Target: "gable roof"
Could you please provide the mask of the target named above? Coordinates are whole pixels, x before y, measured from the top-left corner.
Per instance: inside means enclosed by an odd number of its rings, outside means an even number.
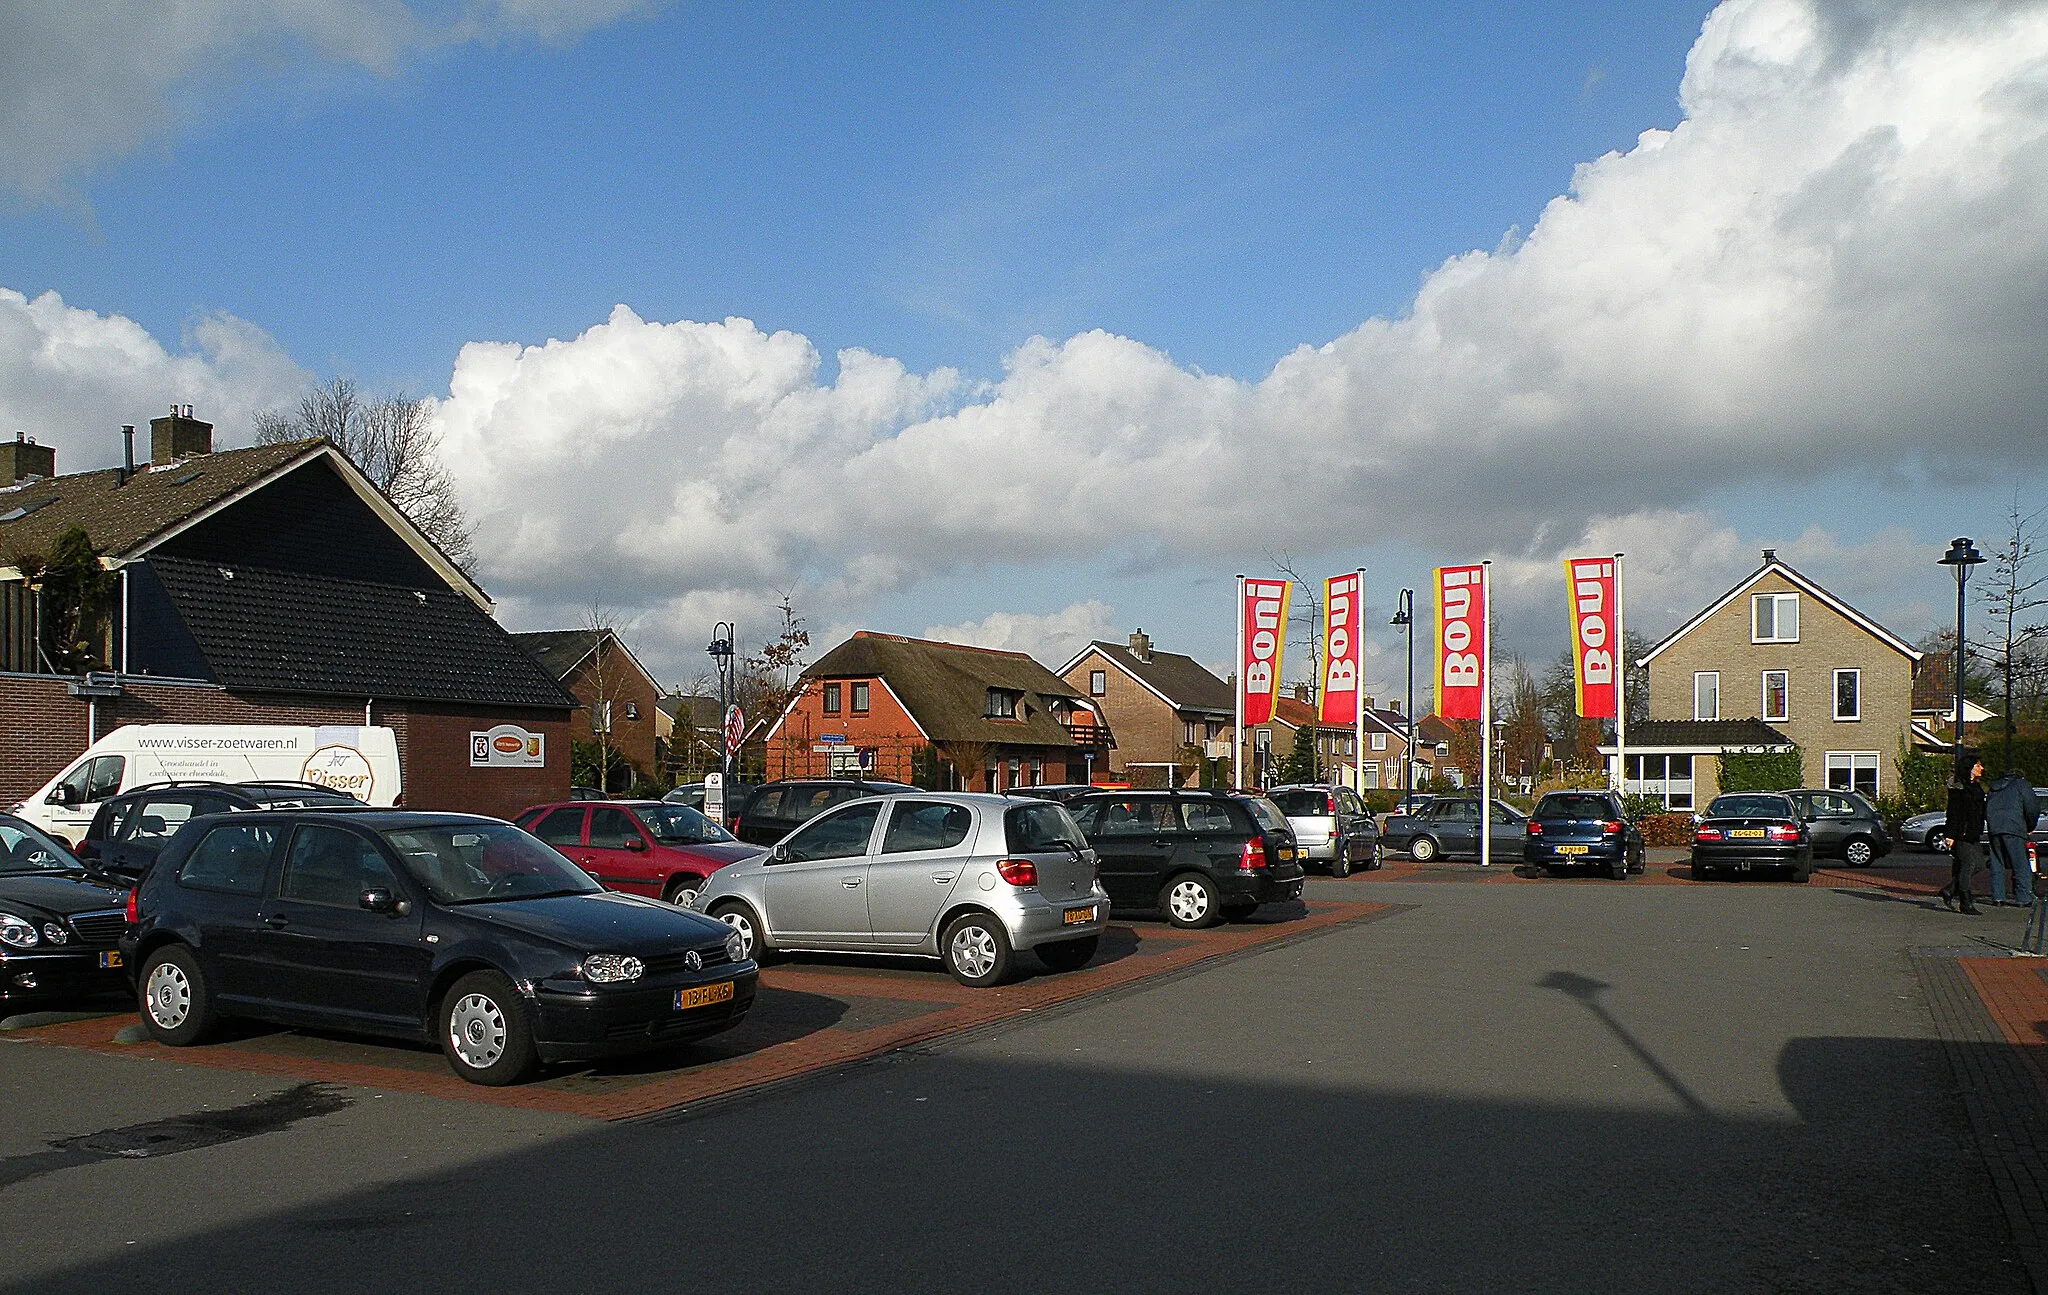
[[[443,586],[421,589],[159,556],[146,562],[206,662],[212,681],[229,688],[253,691],[571,709],[579,704],[490,618],[467,598]]]
[[[1143,661],[1127,646],[1098,641],[1094,641],[1054,673],[1063,676],[1091,653],[1099,654],[1176,710],[1194,710],[1226,714],[1234,712],[1235,700],[1231,684],[1217,677],[1188,655],[1152,650]]]
[[[1778,559],[1774,550],[1766,549],[1763,565],[1717,600],[1669,635],[1635,663],[1642,667],[1768,575],[1777,574],[1888,646],[1899,652],[1916,664],[1923,655],[1910,644]]]
[[[1678,751],[1717,752],[1729,749],[1790,747],[1792,743],[1786,735],[1758,718],[1720,720],[1657,720],[1637,721],[1629,726],[1627,746],[1630,751],[1662,749]],[[1601,752],[1612,753],[1616,747],[1611,741],[1597,747]]]
[[[271,482],[318,462],[330,466],[360,499],[453,588],[487,612],[492,604],[487,594],[411,522],[346,456],[322,438],[220,451],[147,468],[140,467],[123,483],[121,469],[112,468],[39,479],[0,489],[0,564],[0,578],[19,578],[13,564],[16,555],[47,552],[64,530],[77,524],[111,565],[138,557]]]
[[[564,680],[596,650],[601,637],[609,638],[613,646],[624,653],[627,659],[658,694],[660,690],[654,679],[614,630],[580,629],[513,633],[509,636],[529,653],[557,680]]]
[[[881,680],[932,742],[982,742],[1005,745],[1072,746],[1067,727],[1051,714],[1044,699],[1052,698],[1086,704],[1080,693],[1026,654],[859,631],[802,672],[807,681],[869,676]],[[1022,718],[1015,720],[988,719],[983,714],[990,687],[1025,693]]]

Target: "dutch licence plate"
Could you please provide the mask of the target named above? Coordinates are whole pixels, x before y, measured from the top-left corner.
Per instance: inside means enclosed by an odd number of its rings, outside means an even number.
[[[1558,854],[1568,856],[1586,855],[1590,848],[1585,845],[1561,845],[1556,848]]]
[[[1063,915],[1063,921],[1065,925],[1084,924],[1094,919],[1094,911],[1092,907],[1065,908]]]
[[[688,1010],[727,1001],[733,997],[735,982],[727,981],[693,988],[679,989],[676,993],[675,1010]]]
[[[99,968],[119,968],[124,965],[121,953],[114,951],[104,951],[99,954]]]
[[[1278,857],[1283,861],[1288,861],[1293,859],[1296,853],[1292,848],[1282,847],[1278,851]]]
[[[1728,834],[1731,839],[1763,839],[1766,835],[1765,830],[1760,828],[1739,828],[1730,830]]]

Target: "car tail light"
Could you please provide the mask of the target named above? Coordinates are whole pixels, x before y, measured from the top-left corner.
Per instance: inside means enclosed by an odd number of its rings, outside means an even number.
[[[1695,837],[1696,842],[1716,842],[1722,840],[1723,835],[1719,828],[1701,826],[1696,830]]]
[[[139,923],[139,888],[129,890],[126,900],[124,914],[125,923],[134,924]]]
[[[1526,834],[1533,837],[1540,837],[1543,833],[1542,824],[1537,820],[1532,818],[1526,822]]]
[[[1798,828],[1790,825],[1771,825],[1766,828],[1766,838],[1771,841],[1778,842],[1793,842],[1799,840],[1800,832]]]
[[[1004,859],[995,864],[998,874],[1006,883],[1019,888],[1036,887],[1038,880],[1036,864],[1028,860]]]
[[[1242,875],[1265,870],[1268,865],[1263,841],[1256,838],[1245,843],[1241,852],[1238,870]]]
[[[1602,822],[1601,826],[1603,835],[1613,836],[1621,834],[1623,827],[1622,822],[1609,820]]]
[[[727,831],[737,838],[741,825],[741,820],[736,815],[727,827]]]
[[[1335,815],[1337,811],[1336,801],[1333,795],[1326,794],[1324,811],[1326,814]]]

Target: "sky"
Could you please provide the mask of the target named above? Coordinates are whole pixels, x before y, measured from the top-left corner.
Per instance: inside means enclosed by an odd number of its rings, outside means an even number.
[[[1664,632],[1753,570],[1765,545],[1910,639],[1947,622],[1954,592],[1935,560],[1952,534],[1996,538],[2008,508],[2048,506],[2048,4],[1821,0],[1413,5],[732,7],[636,0],[236,0],[110,3],[0,11],[0,424],[58,446],[61,471],[111,463],[121,425],[191,402],[225,445],[247,444],[252,417],[333,376],[429,398],[478,540],[479,576],[512,629],[572,626],[602,603],[664,683],[688,683],[717,619],[760,641],[789,597],[822,647],[858,627],[1014,647],[1059,665],[1085,642],[1145,629],[1158,646],[1227,667],[1232,576],[1292,566],[1311,579],[1364,566],[1373,625],[1436,564],[1494,560],[1504,647],[1545,662],[1566,644],[1561,556],[1626,551],[1631,626]],[[1382,626],[1369,639],[1368,679],[1383,696],[1400,686],[1402,642]]]

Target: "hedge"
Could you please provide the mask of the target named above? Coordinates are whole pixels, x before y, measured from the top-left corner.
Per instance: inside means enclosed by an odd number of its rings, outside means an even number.
[[[1658,813],[1636,820],[1646,847],[1682,847],[1691,845],[1694,838],[1695,824],[1692,815],[1687,813]]]
[[[1719,756],[1719,792],[1782,791],[1803,785],[1803,756],[1797,746],[1780,751],[1758,748],[1726,749]]]

